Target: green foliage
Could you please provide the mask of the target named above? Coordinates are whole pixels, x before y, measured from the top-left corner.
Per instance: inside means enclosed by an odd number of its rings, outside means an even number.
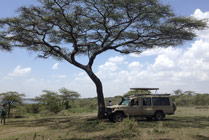
[[[8,91],[10,92],[2,93],[1,92],[0,97],[3,103],[9,104],[13,105],[12,104],[14,105],[15,104],[22,104],[22,97],[26,96],[23,94],[21,94],[17,92],[13,91]]]
[[[52,113],[57,113],[62,110],[61,101],[61,100],[58,94],[55,92],[47,90],[43,90],[43,92],[46,94],[42,94],[40,97],[36,97],[36,100],[40,102],[40,104],[42,104],[45,108],[47,110],[51,112]]]
[[[84,99],[79,99],[74,101],[72,105],[72,108],[68,111],[75,113],[90,112],[96,111],[97,109],[97,99],[95,98],[88,98]]]
[[[26,113],[26,109],[25,106],[21,105],[17,105],[16,108],[14,108],[11,112],[11,116],[15,118],[23,118]]]
[[[158,122],[154,124],[153,127],[153,133],[164,134],[169,132],[169,131],[165,129],[165,125],[164,127],[162,122]]]
[[[201,106],[209,105],[209,94],[197,94],[196,96],[195,94],[194,101],[195,105],[203,105]]]
[[[161,4],[158,0],[120,0],[114,1],[101,0],[93,1],[89,0],[81,1],[74,1],[64,0],[60,1],[44,0],[40,0],[40,6],[21,7],[19,10],[19,16],[12,18],[0,19],[0,27],[4,27],[0,37],[0,45],[1,49],[10,48],[14,46],[24,47],[29,50],[43,52],[43,57],[53,56],[60,59],[70,58],[72,56],[81,54],[94,57],[98,54],[109,49],[117,51],[122,53],[141,52],[141,49],[147,48],[151,48],[155,46],[164,46],[177,45],[181,43],[185,40],[189,40],[193,39],[195,35],[192,31],[192,29],[201,29],[206,26],[205,22],[191,18],[177,17],[172,11],[169,6]],[[74,49],[66,48],[60,45],[64,42],[70,44],[68,47],[74,47]]]
[[[138,122],[129,118],[127,118],[122,121],[124,122],[120,122],[119,127],[121,129],[121,133],[122,133],[124,137],[132,138],[133,137],[139,136],[140,134]]]
[[[23,94],[21,94],[17,92],[13,91],[8,91],[10,92],[2,93],[0,94],[0,98],[3,103],[7,105],[8,105],[8,117],[10,117],[10,112],[11,108],[16,107],[16,105],[21,104],[22,104],[22,97],[26,96]]]
[[[36,114],[40,112],[41,110],[41,104],[26,104],[24,105],[26,109],[26,112],[32,114]]]
[[[61,92],[60,98],[61,96],[62,104],[64,105],[65,109],[69,109],[70,107],[69,103],[70,99],[71,101],[80,97],[80,94],[74,91],[69,90],[65,88],[60,88],[62,89],[59,89],[60,94]]]
[[[173,91],[175,95],[179,95],[183,94],[183,91],[180,89],[175,90]]]
[[[39,113],[37,112],[45,113],[43,112],[48,113],[45,111],[49,111],[51,113],[57,113],[64,109],[70,109],[73,105],[74,107],[74,100],[78,99],[80,96],[80,94],[74,91],[69,90],[65,88],[60,88],[62,89],[59,89],[60,94],[59,94],[56,92],[51,91],[47,90],[43,90],[43,91],[45,94],[40,95],[42,96],[36,97],[36,100],[40,103],[34,105],[28,106],[28,110],[29,109],[34,113]],[[70,106],[70,102],[71,100],[71,104]]]
[[[177,106],[208,106],[209,104],[209,94],[198,94],[192,95],[188,94],[190,95],[186,95],[174,96],[172,97],[175,102],[176,102]]]

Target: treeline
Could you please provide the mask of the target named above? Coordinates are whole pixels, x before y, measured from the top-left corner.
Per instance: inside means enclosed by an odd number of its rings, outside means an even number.
[[[48,90],[43,90],[43,94],[33,99],[34,103],[27,103],[27,104],[23,102],[25,95],[17,92],[12,92],[0,93],[0,100],[1,104],[6,104],[7,106],[7,111],[8,117],[12,116],[13,117],[20,117],[33,114],[42,115],[44,116],[48,115],[59,114],[66,115],[70,113],[96,112],[97,110],[97,98],[79,98],[80,94],[74,91],[69,90],[65,88],[61,88],[56,92]],[[196,93],[192,91],[187,91],[183,92],[183,91],[178,89],[174,91],[174,94],[172,94],[172,98],[174,102],[176,102],[177,107],[178,106],[209,106],[209,94],[202,94]],[[129,92],[125,94],[123,95],[125,96],[118,96],[106,98],[105,99],[106,105],[110,99],[111,100],[113,105],[118,104],[121,100],[122,97],[126,97],[128,95],[134,94],[136,93]],[[148,94],[150,93],[145,93]]]
[[[17,117],[19,116],[20,117],[27,114],[41,114],[45,115],[56,114],[63,110],[68,110],[74,107],[74,103],[73,105],[74,100],[75,100],[79,99],[80,95],[80,94],[74,91],[69,90],[65,88],[61,88],[58,92],[56,92],[48,90],[43,90],[43,94],[39,96],[32,100],[36,103],[26,104],[25,105],[22,98],[26,96],[23,94],[21,94],[17,92],[11,91],[3,93],[0,93],[0,100],[2,105],[6,105],[7,109],[7,114],[9,118],[10,116],[11,115]]]
[[[176,102],[177,106],[208,106],[209,104],[209,94],[205,93],[206,94],[197,93],[193,91],[183,91],[180,89],[178,89],[173,91],[174,95],[173,97],[172,95],[173,100]]]
[[[178,95],[172,96],[173,99],[177,106],[208,106],[209,104],[209,94],[197,94],[193,95]]]
[[[43,116],[52,115],[56,114],[67,115],[70,113],[97,112],[97,98],[80,98],[79,99],[80,95],[78,92],[66,89],[67,88],[62,88],[57,91],[43,90],[43,94],[33,99],[30,99],[30,101],[26,103],[24,103],[25,95],[14,91],[4,92],[6,93],[0,93],[0,103],[6,105],[8,118],[9,117],[20,117],[34,115],[38,115]],[[112,104],[118,104],[121,99],[121,96],[116,97],[107,98],[105,98],[107,104],[109,99],[110,100],[114,103]]]

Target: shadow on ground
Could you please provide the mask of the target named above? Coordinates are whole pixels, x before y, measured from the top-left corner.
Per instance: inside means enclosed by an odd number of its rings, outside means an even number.
[[[208,137],[201,135],[197,135],[196,137],[195,135],[196,140],[209,140],[209,137]]]
[[[8,125],[15,127],[46,127],[51,130],[56,129],[62,129],[60,130],[67,129],[72,130],[78,133],[82,132],[87,133],[105,132],[107,129],[114,128],[119,129],[118,126],[120,126],[116,123],[109,122],[107,119],[103,120],[99,120],[94,116],[73,116],[65,117],[67,116],[63,117],[54,117],[31,119],[11,119],[8,123]],[[160,122],[164,128],[199,128],[203,129],[208,128],[209,124],[209,119],[208,117],[196,116],[185,116],[180,117],[174,116],[170,116],[164,120]],[[94,135],[90,136],[90,139],[80,138],[62,139],[65,140],[105,140],[114,139],[127,138],[130,136],[122,135],[121,136],[122,133],[117,134],[113,132],[108,133],[110,134],[97,135],[97,136]],[[138,122],[140,128],[151,128],[151,129],[156,126],[159,122],[157,121],[147,121],[143,119],[139,119]],[[193,136],[198,140],[209,140],[209,137],[208,137],[201,135],[196,135],[198,136]],[[166,140],[164,139],[157,139],[160,140]]]
[[[90,117],[86,118],[81,116],[75,117],[77,116],[71,117],[73,116],[68,117],[64,116],[66,117],[58,117],[60,118],[54,117],[45,118],[29,119],[16,119],[8,121],[8,125],[19,127],[27,127],[46,126],[52,128],[53,128],[55,125],[57,129],[57,126],[64,124],[63,128],[67,128],[73,126],[71,125],[78,126],[75,128],[80,131],[89,132],[100,131],[105,129],[105,126],[110,126],[108,125],[114,126],[114,123],[110,122],[107,120],[99,120],[95,118],[97,117]],[[171,117],[162,121],[162,125],[165,127],[172,128],[188,128],[186,127],[195,128],[203,128],[203,129],[209,126],[209,117],[196,116],[194,117],[187,116],[185,117]],[[143,119],[139,119],[138,122],[140,127],[145,128],[151,128],[159,121],[147,121]],[[104,128],[100,128],[100,122],[101,122],[105,123],[101,126]]]
[[[168,128],[201,128],[203,129],[209,126],[209,117],[195,116],[190,116],[180,117],[172,116],[174,117],[170,117],[162,121],[161,121],[163,126]],[[139,119],[138,122],[140,126],[140,127],[147,128],[151,128],[157,123],[159,122],[157,121],[148,121],[141,119]]]

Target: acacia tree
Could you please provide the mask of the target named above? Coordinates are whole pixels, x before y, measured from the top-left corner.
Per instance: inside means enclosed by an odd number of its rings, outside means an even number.
[[[192,40],[195,36],[194,29],[203,29],[206,25],[203,21],[197,20],[191,17],[180,17],[175,15],[169,6],[161,4],[158,0],[38,0],[41,4],[38,6],[20,7],[19,12],[19,16],[12,18],[0,19],[0,48],[9,50],[13,47],[20,47],[38,53],[38,56],[42,58],[47,58],[51,56],[59,60],[63,59],[75,66],[85,71],[94,83],[96,87],[98,103],[98,117],[101,118],[104,116],[105,107],[102,83],[92,70],[92,66],[96,57],[103,52],[110,50],[125,54],[134,53],[140,53],[143,51],[157,46],[160,47],[174,46],[182,43],[186,40]],[[80,63],[76,58],[79,56],[86,56],[87,64]]]
[[[182,95],[183,93],[184,92],[180,89],[176,89],[178,90],[174,90],[173,93],[178,96],[178,95]]]
[[[10,112],[12,105],[17,104],[22,104],[22,97],[26,96],[24,95],[26,94],[21,94],[15,91],[8,91],[10,92],[2,93],[0,94],[0,98],[4,104],[8,105],[8,119],[10,116]]]
[[[60,98],[61,96],[62,104],[64,105],[65,109],[69,109],[70,108],[69,103],[70,100],[76,99],[80,97],[80,94],[75,91],[72,91],[65,88],[60,88],[62,89],[59,89],[60,94],[61,92]]]
[[[55,92],[47,90],[45,90],[41,91],[45,94],[40,95],[42,96],[36,97],[36,99],[40,104],[44,105],[46,109],[52,113],[59,113],[57,112],[61,111],[61,101],[60,97],[57,92]]]

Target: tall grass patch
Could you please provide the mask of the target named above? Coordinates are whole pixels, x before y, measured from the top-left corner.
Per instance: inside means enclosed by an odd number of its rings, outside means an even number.
[[[131,138],[136,137],[140,135],[140,131],[138,122],[135,120],[129,118],[125,118],[123,121],[123,122],[118,123],[118,128],[122,130],[119,131],[123,134],[121,135],[128,138]]]

